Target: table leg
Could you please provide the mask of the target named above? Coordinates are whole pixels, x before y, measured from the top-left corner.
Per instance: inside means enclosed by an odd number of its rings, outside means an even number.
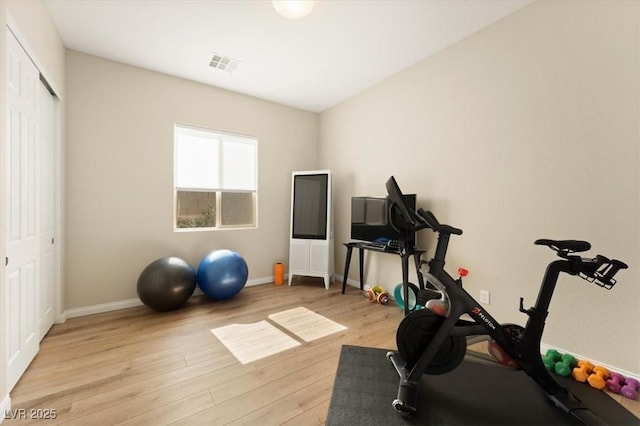
[[[359,274],[360,286],[360,290],[363,290],[364,274],[364,250],[363,248],[359,248]]]
[[[353,246],[347,246],[347,251],[345,265],[343,279],[342,290],[342,294],[345,294],[346,287],[351,258]]]

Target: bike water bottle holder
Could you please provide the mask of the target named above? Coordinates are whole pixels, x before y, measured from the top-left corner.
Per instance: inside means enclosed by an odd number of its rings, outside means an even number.
[[[599,286],[609,290],[618,282],[613,277],[619,270],[629,268],[625,263],[615,259],[609,259],[602,255],[598,255],[593,260],[595,263],[595,267],[592,274],[588,274],[581,272],[579,276],[589,282],[592,282]]]

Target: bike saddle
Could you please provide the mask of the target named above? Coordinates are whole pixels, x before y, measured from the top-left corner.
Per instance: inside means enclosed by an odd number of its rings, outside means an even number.
[[[547,246],[552,249],[559,252],[570,253],[574,253],[583,252],[591,249],[591,245],[588,241],[572,240],[559,240],[543,239],[539,239],[534,242],[535,245],[542,245]]]

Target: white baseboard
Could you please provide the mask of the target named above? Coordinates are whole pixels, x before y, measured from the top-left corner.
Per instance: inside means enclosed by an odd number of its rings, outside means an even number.
[[[249,280],[248,280],[245,286],[252,286],[265,284],[272,283],[276,280],[274,276],[267,276],[269,277],[257,278]],[[285,274],[284,278],[286,281],[287,277],[287,274]]]
[[[6,417],[8,412],[10,412],[11,408],[11,401],[10,396],[11,395],[7,394],[0,403],[0,423],[2,423],[5,418]]]
[[[55,315],[54,322],[57,324],[61,324],[65,322],[67,318],[67,316],[66,312],[63,312],[63,313]]]
[[[353,279],[347,278],[347,284],[351,286],[355,287],[359,289],[360,285],[360,284],[359,280],[355,280]],[[343,281],[343,276],[338,276],[336,273],[333,278],[334,281],[342,283]]]
[[[70,309],[61,314],[56,317],[56,323],[63,323],[66,319],[79,317],[123,309],[132,307],[141,306],[142,302],[137,298],[131,299],[84,307]],[[269,277],[259,278],[248,280],[245,286],[253,286],[271,283],[274,281],[274,277]],[[201,295],[203,294],[199,287],[195,288],[194,295]]]
[[[118,310],[142,305],[142,302],[138,298],[134,299],[131,299],[84,307],[67,310],[63,315],[67,318],[73,318]]]

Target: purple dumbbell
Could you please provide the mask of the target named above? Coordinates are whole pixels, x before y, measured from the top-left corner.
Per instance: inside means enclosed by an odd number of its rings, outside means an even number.
[[[617,373],[611,373],[610,378],[607,380],[606,385],[607,389],[611,392],[618,394],[621,392],[621,389],[624,384],[625,380],[625,378],[621,375]]]
[[[633,400],[637,399],[638,394],[638,390],[640,386],[640,383],[636,380],[632,378],[627,378],[624,385],[621,389],[621,394],[625,397]]]

